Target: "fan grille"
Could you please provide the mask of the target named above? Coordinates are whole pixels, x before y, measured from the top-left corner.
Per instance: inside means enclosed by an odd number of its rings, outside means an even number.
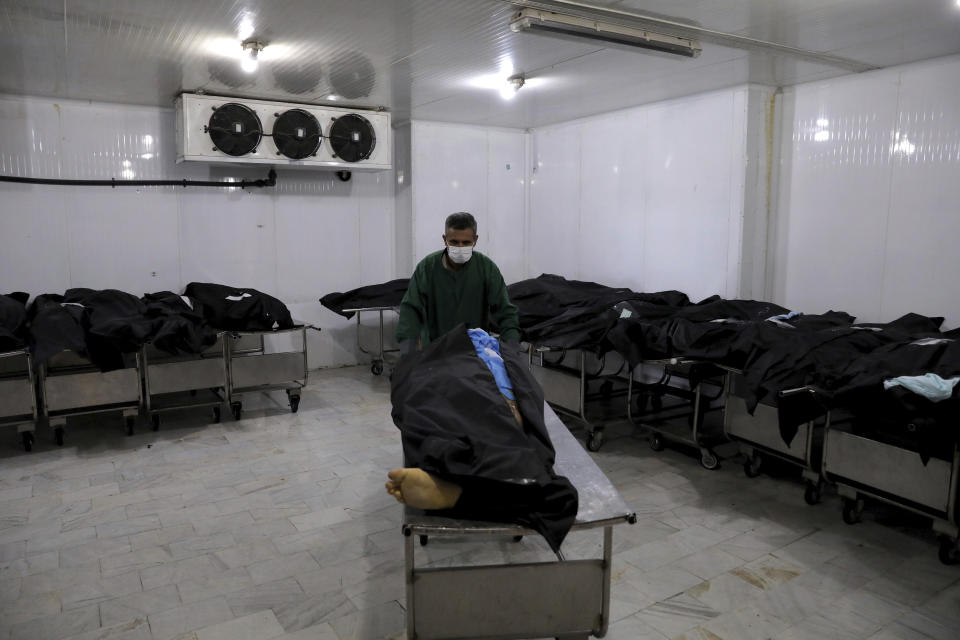
[[[262,137],[262,125],[256,113],[247,106],[236,103],[228,103],[215,109],[208,123],[207,131],[216,148],[226,154],[233,156],[241,156],[255,151],[259,145]]]
[[[368,119],[356,114],[347,114],[336,119],[331,126],[329,136],[331,146],[335,155],[345,162],[356,162],[369,158],[376,145],[376,138],[373,126]]]
[[[273,132],[273,138],[279,152],[290,159],[302,159],[316,154],[322,139],[319,122],[313,115],[302,109],[291,109],[281,114],[274,123]]]

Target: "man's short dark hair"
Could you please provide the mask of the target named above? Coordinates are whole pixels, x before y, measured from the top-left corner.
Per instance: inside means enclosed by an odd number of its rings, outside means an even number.
[[[451,229],[458,230],[471,229],[476,236],[477,232],[477,223],[475,218],[470,213],[464,212],[457,212],[452,214],[451,214],[446,218],[445,229]]]

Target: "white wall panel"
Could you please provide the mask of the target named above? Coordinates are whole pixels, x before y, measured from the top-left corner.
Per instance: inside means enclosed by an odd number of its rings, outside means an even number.
[[[546,272],[650,291],[676,288],[697,299],[713,294],[738,295],[738,260],[729,261],[740,249],[745,125],[745,109],[737,108],[740,89],[718,92],[618,112],[534,131],[535,169],[531,188],[529,238],[531,276]]]
[[[636,151],[645,148],[648,135],[645,112],[633,114],[620,113],[592,121],[582,126],[580,188],[579,204],[581,223],[578,251],[579,261],[578,278],[615,286],[624,286],[638,290],[644,290],[642,263],[646,244],[644,232],[646,187],[646,159]]]
[[[451,213],[466,210],[477,218],[479,235],[478,250],[482,252],[489,241],[489,232],[486,227],[487,215],[487,132],[482,128],[419,122],[412,123],[413,216],[414,264],[428,254],[443,247],[444,220]]]
[[[515,132],[509,132],[493,129],[488,132],[487,182],[488,204],[486,220],[480,231],[485,231],[484,244],[479,250],[487,253],[497,264],[506,282],[510,283],[525,279],[525,195],[526,187],[524,183],[525,153],[525,135]]]
[[[524,174],[525,162],[525,135],[522,131],[413,121],[411,127],[412,143],[411,172],[413,235],[413,264],[431,252],[441,249],[444,219],[452,212],[467,211],[477,219],[479,236],[477,250],[492,258],[498,264],[507,283],[525,278],[524,260],[525,196]]]
[[[581,225],[579,206],[581,179],[581,134],[578,126],[562,126],[532,133],[533,150],[527,232],[528,257],[527,272],[531,278],[548,272],[574,279],[579,276],[579,236]]]
[[[92,188],[0,184],[0,290],[61,293],[69,287],[115,287],[137,294],[167,289],[179,291],[190,281],[208,281],[259,289],[286,302],[296,318],[322,326],[323,333],[310,332],[310,367],[349,364],[367,359],[356,351],[354,325],[319,306],[318,298],[327,293],[392,279],[395,273],[393,206],[393,173],[355,173],[350,183],[340,182],[332,173],[280,170],[276,188],[260,190],[162,187],[154,188]],[[176,165],[174,161],[174,126],[172,109],[0,96],[0,171],[7,174],[49,178],[254,179],[264,176],[263,167],[219,167],[197,163]]]
[[[138,295],[167,290],[179,290],[181,281],[178,239],[178,224],[175,195],[154,190],[112,190],[108,187],[59,187],[68,199],[69,256],[71,281],[77,285],[97,289],[114,288]]]
[[[960,61],[957,57],[794,87],[785,94],[783,162],[775,265],[775,300],[789,307],[817,313],[830,308],[846,310],[865,321],[889,321],[908,311],[947,316],[947,327],[960,323],[960,296],[955,272],[960,263],[953,245],[959,231],[957,209],[960,187],[956,178],[960,164],[960,123],[956,110]]]
[[[903,71],[900,78],[899,109],[893,145],[893,171],[890,189],[890,216],[881,304],[882,316],[894,318],[911,311],[928,315],[946,316],[945,324],[951,327],[960,326],[960,254],[957,247],[960,236],[960,112],[957,108],[960,101],[960,61],[956,58],[949,61],[936,62]]]

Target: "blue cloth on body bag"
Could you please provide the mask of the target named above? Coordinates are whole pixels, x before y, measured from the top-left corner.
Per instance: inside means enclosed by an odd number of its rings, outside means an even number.
[[[951,397],[955,386],[960,382],[960,377],[945,379],[936,374],[928,373],[921,376],[902,376],[884,380],[883,384],[885,391],[899,385],[912,392],[922,396],[934,402],[945,400]]]
[[[477,354],[486,365],[493,375],[500,392],[510,400],[514,400],[513,387],[506,370],[504,362],[500,354],[499,340],[490,336],[486,331],[480,329],[468,329],[468,334],[475,347]]]

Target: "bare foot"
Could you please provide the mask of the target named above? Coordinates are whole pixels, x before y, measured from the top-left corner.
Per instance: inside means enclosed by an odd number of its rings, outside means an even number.
[[[388,473],[389,480],[385,485],[387,492],[401,503],[416,508],[428,510],[448,509],[454,506],[462,493],[462,488],[455,484],[432,475],[418,468],[394,469]]]

